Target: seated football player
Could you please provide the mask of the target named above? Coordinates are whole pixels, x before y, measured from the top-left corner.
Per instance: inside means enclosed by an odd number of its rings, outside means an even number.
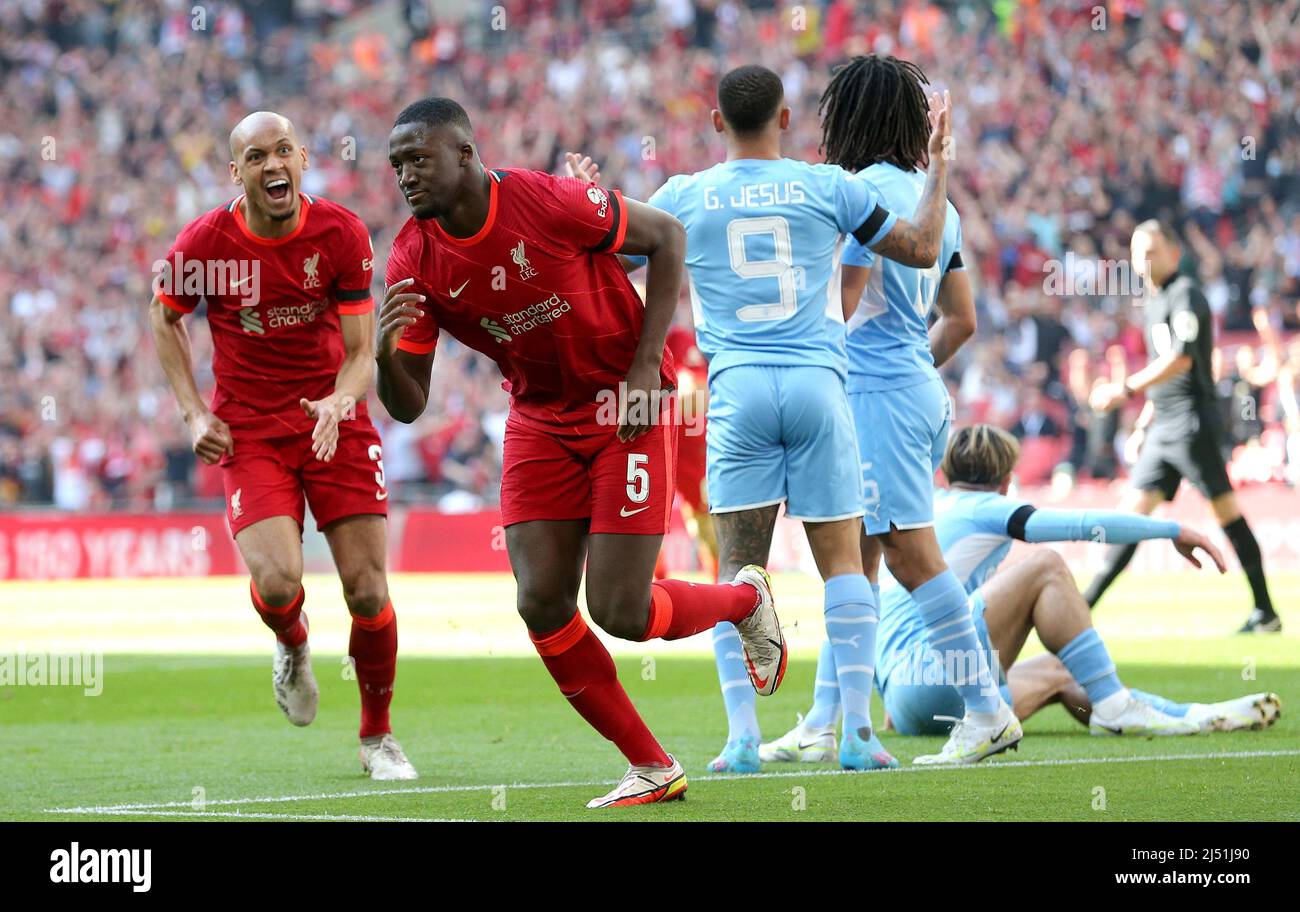
[[[1042,548],[1006,570],[993,574],[1016,540],[1032,543],[1059,541],[1133,542],[1156,538],[1167,538],[1186,559],[1200,568],[1197,550],[1208,556],[1221,573],[1225,570],[1221,553],[1202,534],[1170,521],[1109,511],[1041,509],[1007,495],[1020,448],[1014,437],[992,426],[980,425],[959,429],[951,438],[941,466],[950,487],[936,492],[936,529],[946,559],[970,591],[970,621],[986,654],[988,668],[998,670],[998,680],[986,684],[1000,689],[1022,722],[1047,704],[1060,703],[1095,734],[1179,735],[1214,730],[1260,729],[1273,723],[1281,709],[1275,694],[1259,693],[1216,703],[1181,703],[1125,686],[1091,621],[1089,611],[1064,560],[1054,551]],[[875,680],[887,713],[887,723],[903,735],[948,734],[963,707],[953,679],[970,673],[977,663],[944,647],[944,636],[931,641],[905,589],[887,581],[882,600]],[[839,700],[831,684],[836,677],[819,663],[814,707],[793,731],[761,748],[762,760],[819,761],[833,759]],[[1050,654],[1016,662],[1030,631],[1034,631]]]

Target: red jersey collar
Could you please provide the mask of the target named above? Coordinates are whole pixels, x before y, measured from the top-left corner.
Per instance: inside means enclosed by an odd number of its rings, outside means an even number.
[[[488,170],[489,179],[489,209],[483,226],[472,236],[465,238],[453,236],[444,231],[436,219],[432,220],[435,231],[440,239],[454,245],[461,246],[471,246],[480,243],[488,234],[494,226],[498,205],[498,188],[502,178],[496,171]]]
[[[300,193],[301,206],[297,225],[291,233],[279,238],[268,238],[255,234],[248,226],[242,213],[242,203],[245,198],[244,194],[239,196],[230,204],[229,208],[240,231],[248,238],[257,243],[270,246],[274,246],[286,243],[299,236],[304,229],[313,200],[306,193]]]

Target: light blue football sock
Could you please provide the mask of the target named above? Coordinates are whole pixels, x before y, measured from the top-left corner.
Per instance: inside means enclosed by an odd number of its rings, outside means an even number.
[[[1175,702],[1161,696],[1131,688],[1129,688],[1131,695],[1149,704],[1158,710],[1174,717],[1182,718],[1186,716],[1190,709],[1190,704]]]
[[[814,702],[803,722],[805,728],[822,728],[838,724],[841,710],[839,691],[834,654],[830,641],[826,639],[822,643],[818,658],[814,688]]]
[[[946,678],[948,669],[952,670],[953,680],[945,682],[952,684],[962,697],[967,712],[995,713],[1003,702],[990,669],[991,657],[986,655],[976,634],[966,592],[952,570],[946,570],[910,592],[927,630],[927,645],[942,658]]]
[[[756,694],[744,664],[743,651],[738,631],[732,623],[723,621],[714,626],[712,637],[716,664],[728,722],[728,742],[751,736],[756,740],[760,737],[755,706]]]
[[[1104,699],[1122,690],[1123,686],[1104,644],[1094,628],[1088,628],[1078,635],[1056,654],[1067,668],[1072,676],[1086,691],[1091,702],[1094,706]]]
[[[874,670],[876,632],[878,621],[878,610],[868,579],[861,574],[853,573],[832,577],[825,582],[825,620],[833,658],[846,731],[858,732],[867,739],[872,726],[870,716],[870,701]]]

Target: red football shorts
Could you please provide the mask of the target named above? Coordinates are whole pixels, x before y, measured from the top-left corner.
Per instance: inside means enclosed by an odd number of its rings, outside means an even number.
[[[357,418],[340,422],[337,450],[329,462],[319,461],[312,452],[311,432],[275,438],[242,438],[235,434],[234,456],[224,456],[221,462],[228,520],[233,536],[251,524],[275,516],[290,515],[301,527],[304,522],[304,501],[309,504],[319,530],[339,519],[356,515],[386,515],[388,493],[384,477],[380,437],[368,418]]]
[[[512,413],[507,423],[503,449],[501,509],[504,526],[527,521],[590,519],[590,533],[662,535],[667,531],[675,485],[677,449],[677,428],[669,419],[674,402],[648,433],[627,444],[619,440],[615,429],[602,429],[600,433],[563,438],[519,421]]]

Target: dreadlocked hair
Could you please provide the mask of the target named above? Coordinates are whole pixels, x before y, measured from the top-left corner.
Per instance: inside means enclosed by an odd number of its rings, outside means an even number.
[[[887,162],[909,171],[928,162],[929,106],[922,86],[929,84],[924,72],[914,63],[893,56],[859,56],[833,71],[832,79],[820,99],[819,114],[822,118],[822,150],[827,162],[856,172],[878,162]]]

